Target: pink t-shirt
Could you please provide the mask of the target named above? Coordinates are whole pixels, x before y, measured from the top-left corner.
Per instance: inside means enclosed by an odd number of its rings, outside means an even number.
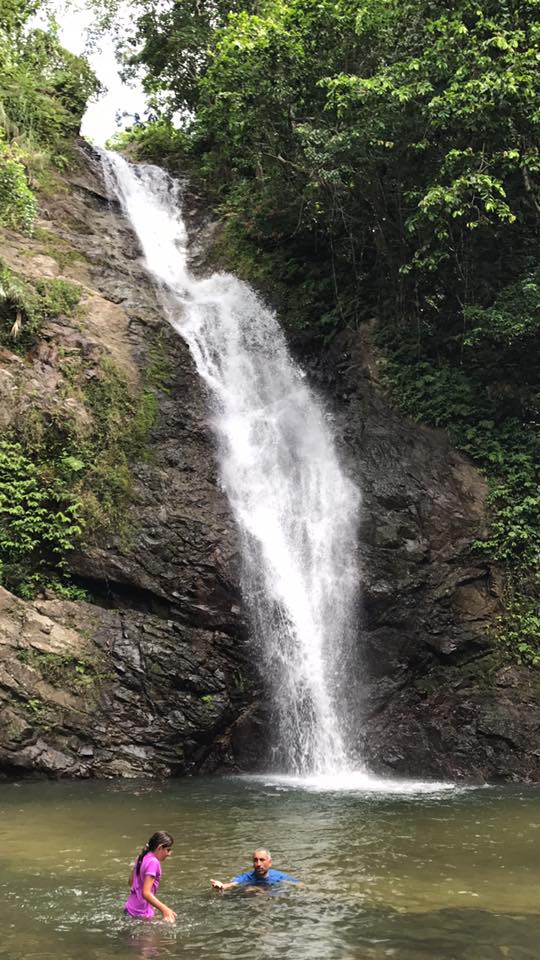
[[[139,875],[134,868],[133,882],[130,895],[124,905],[124,908],[131,916],[139,918],[150,918],[154,916],[155,910],[144,898],[142,894],[144,882],[146,876],[151,876],[155,878],[151,888],[151,893],[155,896],[159,885],[161,873],[161,866],[159,861],[153,853],[149,852],[144,856],[140,866]]]

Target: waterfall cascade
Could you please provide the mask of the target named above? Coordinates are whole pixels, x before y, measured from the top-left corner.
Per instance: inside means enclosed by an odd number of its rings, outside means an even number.
[[[254,643],[276,707],[276,765],[298,774],[337,774],[350,769],[353,761],[348,749],[347,709],[358,580],[356,564],[356,535],[359,494],[340,469],[327,416],[305,381],[304,374],[292,360],[274,314],[266,308],[248,285],[225,273],[199,280],[190,274],[187,259],[187,236],[180,210],[180,188],[162,169],[145,165],[132,166],[116,154],[104,154],[104,164],[109,188],[118,198],[140,241],[148,270],[159,289],[168,320],[189,345],[198,371],[208,386],[217,445],[221,481],[241,533],[244,558],[243,591],[253,619]]]

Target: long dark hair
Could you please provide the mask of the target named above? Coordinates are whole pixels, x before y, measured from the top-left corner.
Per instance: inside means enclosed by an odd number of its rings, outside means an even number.
[[[174,840],[172,836],[167,832],[163,831],[157,831],[152,835],[139,854],[135,866],[135,872],[138,877],[140,874],[140,866],[145,855],[150,852],[153,852],[160,846],[168,848],[172,847]]]

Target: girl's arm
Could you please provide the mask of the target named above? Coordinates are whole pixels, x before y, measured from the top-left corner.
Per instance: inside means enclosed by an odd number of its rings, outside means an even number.
[[[164,921],[171,923],[174,923],[176,919],[176,913],[159,900],[152,894],[151,889],[155,879],[156,878],[148,874],[144,878],[142,893],[143,898],[154,907],[158,909],[162,914]]]
[[[134,872],[135,868],[133,867],[130,874],[129,884],[130,890],[133,885],[134,876]]]

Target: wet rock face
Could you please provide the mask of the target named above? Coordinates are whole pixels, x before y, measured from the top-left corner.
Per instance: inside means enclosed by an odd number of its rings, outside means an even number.
[[[360,559],[362,590],[358,652],[357,740],[360,754],[374,771],[404,776],[483,780],[540,780],[540,686],[527,668],[503,667],[501,653],[492,638],[502,607],[500,573],[476,557],[471,545],[486,534],[485,484],[474,467],[450,447],[444,433],[409,423],[390,408],[379,382],[370,326],[338,338],[325,357],[312,364],[316,382],[332,402],[338,440],[345,463],[361,488]]]
[[[246,629],[239,594],[239,558],[236,532],[217,480],[207,398],[183,340],[165,323],[133,238],[118,210],[108,202],[97,164],[82,157],[80,168],[70,177],[69,192],[46,202],[44,226],[60,245],[78,254],[62,266],[35,241],[11,234],[4,250],[10,266],[32,276],[59,276],[78,281],[84,288],[84,314],[73,327],[64,319],[46,328],[34,356],[22,359],[7,353],[0,364],[9,385],[19,378],[3,408],[4,428],[36,404],[42,409],[60,403],[62,378],[56,359],[68,350],[80,349],[91,353],[97,343],[134,384],[148,363],[148,351],[159,330],[162,369],[158,393],[159,413],[148,441],[148,454],[133,466],[127,535],[99,534],[69,562],[73,575],[91,592],[92,604],[43,599],[28,604],[3,591],[0,600],[0,770],[18,774],[23,770],[55,776],[167,776],[198,770],[235,769],[251,761],[253,751],[242,734],[244,715],[249,719],[257,696],[253,668],[246,653]],[[32,382],[31,401],[20,384]]]
[[[208,400],[183,340],[166,325],[132,235],[117,209],[109,203],[94,163],[83,159],[65,194],[46,203],[44,227],[66,248],[79,254],[64,264],[38,241],[10,234],[1,253],[13,268],[33,276],[63,276],[84,285],[85,315],[78,326],[64,319],[49,323],[33,356],[22,359],[3,350],[0,359],[0,430],[27,414],[33,402],[43,409],[64,403],[59,357],[68,350],[105,350],[131,383],[139,381],[157,330],[165,360],[157,420],[149,439],[149,456],[134,465],[128,535],[100,535],[69,561],[74,575],[91,593],[93,603],[67,602],[48,597],[28,603],[0,590],[0,769],[4,774],[41,773],[50,776],[165,776],[265,766],[269,706],[262,697],[239,591],[240,558],[236,532],[217,479]],[[362,601],[357,651],[356,738],[359,754],[378,772],[402,776],[485,780],[540,779],[540,712],[537,689],[528,670],[503,665],[489,635],[501,608],[498,571],[476,560],[470,546],[485,531],[485,487],[476,470],[450,448],[443,434],[408,423],[389,407],[380,384],[368,327],[357,333],[342,334],[321,359],[312,349],[300,351],[316,386],[328,399],[343,460],[363,492],[359,541]],[[209,228],[190,202],[196,264],[204,269],[204,248]]]
[[[245,669],[231,636],[186,626],[172,619],[127,609],[106,610],[95,605],[54,600],[24,603],[0,588],[0,766],[7,772],[33,771],[56,776],[168,776],[193,770],[235,765],[228,732],[245,711]]]

